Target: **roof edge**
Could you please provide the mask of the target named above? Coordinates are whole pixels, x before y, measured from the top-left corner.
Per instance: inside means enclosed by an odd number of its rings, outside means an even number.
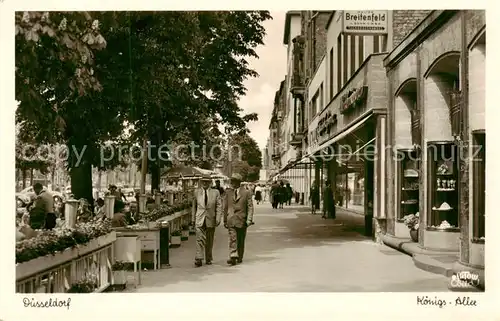
[[[286,14],[284,30],[283,44],[288,46],[290,34],[290,30],[291,16],[294,15],[300,15],[301,12],[299,11],[288,11]]]

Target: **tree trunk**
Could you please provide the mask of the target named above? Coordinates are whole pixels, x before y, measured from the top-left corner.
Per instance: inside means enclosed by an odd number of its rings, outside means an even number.
[[[27,173],[26,169],[23,169],[22,172],[22,189],[25,189],[26,187],[26,179]]]
[[[135,189],[137,185],[137,166],[134,164],[132,164],[133,181],[133,188]]]
[[[33,173],[34,175],[34,170],[32,167],[30,170],[30,186],[33,186],[34,182]]]
[[[151,168],[151,192],[152,194],[155,190],[158,191],[160,190],[160,183],[161,165],[161,161],[158,154],[159,146],[161,142],[160,131],[150,136],[151,146],[151,157],[149,160],[151,163],[149,167]]]
[[[102,171],[100,170],[98,170],[98,174],[97,189],[99,191],[101,190],[102,182]]]
[[[89,152],[85,152],[81,156],[80,162],[78,163],[76,158],[71,152],[68,160],[70,177],[71,191],[75,199],[86,199],[93,209],[92,176],[92,166],[88,158],[90,156]],[[72,146],[75,146],[76,150],[80,151],[85,150],[78,146],[89,146],[90,144],[83,142],[80,144],[76,144],[68,143],[69,150],[71,150]]]
[[[89,163],[85,163],[78,166],[70,169],[71,185],[71,189],[75,199],[79,199],[83,198],[87,200],[91,206],[93,206],[92,183],[92,168]]]
[[[147,145],[148,143],[147,138],[144,138],[143,143],[142,163],[141,164],[141,181],[140,192],[143,196],[145,193],[145,189],[147,174],[147,162],[148,158]]]
[[[55,178],[56,166],[52,166],[51,171],[51,184],[52,190],[56,190],[55,183]]]

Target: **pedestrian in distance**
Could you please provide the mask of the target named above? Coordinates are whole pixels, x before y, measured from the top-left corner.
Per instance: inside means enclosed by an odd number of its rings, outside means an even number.
[[[284,202],[288,204],[289,207],[291,204],[291,203],[293,196],[293,191],[291,185],[290,187],[290,183],[287,183],[285,187],[286,198],[286,202]]]
[[[273,209],[277,209],[278,208],[279,200],[279,186],[275,180],[272,185],[270,189],[270,196],[271,202]]]
[[[201,179],[201,183],[199,187],[194,190],[194,195],[192,205],[192,220],[191,224],[195,227],[196,235],[196,242],[195,267],[200,267],[204,258],[207,265],[211,265],[213,260],[212,249],[213,249],[215,229],[220,224],[222,213],[222,207],[220,194],[217,189],[210,188],[211,182],[210,176],[204,175]]]
[[[255,200],[257,204],[261,204],[260,203],[262,200],[262,187],[259,185],[258,184],[255,188]]]
[[[278,189],[279,193],[278,191],[279,198],[278,196],[279,204],[279,208],[282,209],[283,209],[283,204],[287,202],[287,191],[283,181],[280,181],[280,185]]]
[[[313,183],[310,189],[311,211],[312,210],[312,215],[316,214],[316,210],[319,209],[320,200],[320,196],[319,189],[316,183],[316,181],[313,181]]]
[[[220,197],[222,197],[224,193],[224,189],[221,185],[221,184],[220,180],[216,180],[215,183],[214,189],[218,190],[219,192]]]
[[[325,183],[324,195],[323,202],[323,214],[322,218],[330,218],[335,219],[336,217],[335,201],[334,196],[333,190],[331,187],[331,183],[328,179]]]
[[[228,229],[229,239],[229,258],[227,263],[231,265],[235,265],[243,262],[244,251],[247,228],[253,224],[253,218],[254,210],[251,192],[241,186],[242,176],[236,173],[231,176],[231,188],[228,188],[225,195],[224,208],[224,226]]]
[[[267,184],[263,186],[263,202],[268,202],[266,201],[270,200],[270,188],[268,184]]]

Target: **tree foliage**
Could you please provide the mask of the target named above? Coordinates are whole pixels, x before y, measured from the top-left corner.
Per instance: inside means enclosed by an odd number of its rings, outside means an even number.
[[[264,30],[260,23],[271,17],[266,12],[136,12],[127,14],[127,21],[115,32],[106,37],[110,45],[110,50],[118,50],[110,56],[119,57],[111,62],[117,66],[112,69],[128,71],[129,77],[120,77],[118,88],[128,88],[126,94],[122,96],[123,104],[129,105],[127,117],[134,127],[133,138],[139,142],[146,136],[153,145],[161,145],[174,143],[205,145],[208,150],[220,143],[221,135],[217,128],[217,123],[223,123],[228,131],[245,128],[247,122],[258,119],[256,114],[244,115],[237,104],[240,96],[245,94],[244,80],[258,75],[248,65],[246,58],[250,56],[256,57],[255,47],[263,43]],[[154,177],[159,175],[161,167],[172,164],[150,159],[148,163],[148,171],[153,174],[152,190],[159,181]],[[190,156],[185,164],[209,168],[213,167],[214,163],[201,158],[202,149],[192,151],[197,157],[193,160]],[[123,39],[128,39],[128,48],[122,47]],[[157,149],[152,153],[157,156]],[[102,54],[110,54],[108,50]]]
[[[259,180],[260,169],[262,168],[262,154],[255,140],[249,136],[246,131],[242,131],[230,136],[229,141],[229,146],[231,153],[232,171],[241,174],[244,180],[251,182]]]
[[[145,136],[156,146],[187,138],[197,141],[207,140],[211,144],[217,144],[222,135],[206,128],[216,128],[218,124],[224,124],[228,132],[245,128],[247,122],[258,119],[256,114],[245,115],[237,103],[240,96],[245,94],[244,80],[258,74],[248,66],[248,57],[258,57],[254,49],[262,43],[265,32],[261,22],[271,18],[265,11],[182,12],[16,12],[16,99],[21,102],[16,113],[16,121],[25,123],[24,134],[38,143],[62,143],[85,153],[82,162],[78,165],[72,152],[68,164],[71,170],[73,193],[78,197],[91,198],[91,165],[104,169],[120,165],[117,145],[141,145]],[[113,154],[103,165],[100,145],[107,143],[115,146]],[[124,141],[120,140],[126,123],[132,126],[131,135]],[[159,177],[159,169],[164,163],[150,161],[151,171]]]

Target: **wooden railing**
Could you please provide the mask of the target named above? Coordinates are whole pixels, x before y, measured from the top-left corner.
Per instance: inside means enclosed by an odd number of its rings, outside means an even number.
[[[116,230],[109,234],[92,240],[85,244],[76,246],[54,254],[40,257],[16,265],[16,293],[64,293],[69,291],[74,284],[90,278],[94,280],[93,292],[100,292],[106,289],[113,281],[112,265],[115,261],[114,244],[116,237]],[[156,220],[168,225],[170,234],[181,230],[183,226],[190,223],[190,209],[186,209]],[[78,204],[77,200],[67,200],[65,210],[65,225],[75,227]],[[166,202],[170,205],[175,205],[183,201],[184,193],[167,193]],[[111,218],[114,213],[114,197],[112,202],[106,202],[106,216]],[[166,200],[157,195],[155,202],[155,207]],[[157,222],[148,222],[152,229]]]
[[[68,291],[72,285],[87,278],[95,280],[94,292],[98,292],[102,291],[110,285],[112,272],[111,267],[113,255],[113,244],[116,239],[116,232],[111,233],[93,240],[86,244],[67,249],[65,251],[54,254],[41,257],[25,262],[16,265],[16,293],[63,293]]]

